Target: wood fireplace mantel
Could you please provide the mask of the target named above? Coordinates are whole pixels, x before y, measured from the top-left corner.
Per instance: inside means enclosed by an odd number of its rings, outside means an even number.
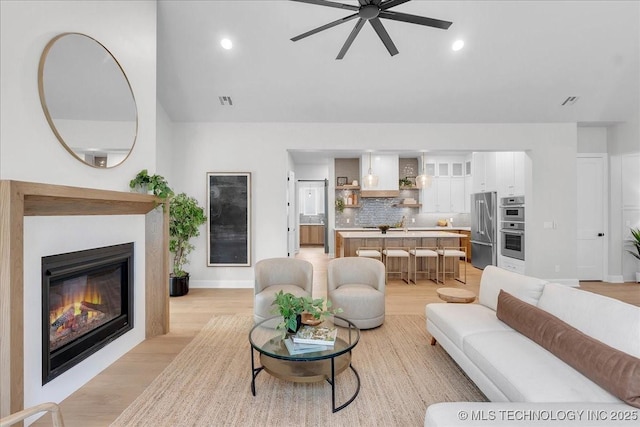
[[[168,284],[169,270],[168,247],[168,203],[152,195],[6,180],[0,180],[0,418],[23,409],[24,401],[24,341],[23,286],[24,272],[23,259],[24,241],[24,216],[118,215],[145,215],[145,263],[146,327],[145,334],[147,338],[168,333],[169,329],[169,305]],[[155,209],[158,205],[165,203],[164,209]]]

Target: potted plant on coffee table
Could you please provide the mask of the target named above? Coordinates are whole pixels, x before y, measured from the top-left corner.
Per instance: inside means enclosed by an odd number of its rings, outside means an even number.
[[[630,231],[632,237],[626,241],[633,249],[627,249],[628,254],[629,253],[637,259],[640,260],[640,228],[631,228]],[[636,271],[636,282],[640,284],[640,271]]]
[[[273,313],[283,315],[283,321],[277,325],[277,329],[284,329],[291,333],[296,333],[302,324],[315,325],[320,324],[325,316],[338,313],[342,311],[341,309],[331,311],[331,301],[327,301],[325,310],[325,302],[323,298],[314,299],[308,296],[304,296],[298,297],[290,293],[285,293],[281,289],[276,295],[272,305],[274,306]]]
[[[200,234],[199,227],[206,222],[206,216],[203,208],[199,206],[196,199],[188,196],[184,193],[180,193],[171,199],[169,211],[169,250],[173,254],[172,271],[169,278],[170,296],[182,296],[189,292],[189,273],[184,271],[184,267],[188,262],[188,256],[195,247],[190,243],[190,239]]]

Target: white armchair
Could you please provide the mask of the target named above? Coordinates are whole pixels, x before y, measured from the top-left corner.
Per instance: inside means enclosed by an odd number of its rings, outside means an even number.
[[[368,329],[377,327],[383,324],[385,316],[385,265],[377,259],[361,257],[344,257],[334,259],[328,262],[327,281],[328,298],[332,303],[334,308],[340,308],[344,311],[339,315],[354,323],[359,329]],[[336,324],[341,324],[336,318]]]
[[[262,260],[256,263],[255,268],[254,303],[254,321],[257,323],[265,319],[274,315],[272,312],[273,308],[272,304],[275,298],[276,293],[281,290],[285,293],[290,293],[296,296],[311,296],[313,275],[313,265],[308,261],[291,258],[272,258]]]

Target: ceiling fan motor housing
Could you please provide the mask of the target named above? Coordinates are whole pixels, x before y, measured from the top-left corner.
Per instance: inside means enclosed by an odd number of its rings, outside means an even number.
[[[380,11],[379,7],[373,4],[370,4],[363,6],[359,9],[358,14],[360,18],[368,20],[378,17]]]

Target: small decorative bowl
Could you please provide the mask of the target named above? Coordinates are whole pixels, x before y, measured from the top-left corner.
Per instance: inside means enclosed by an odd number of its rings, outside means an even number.
[[[301,318],[301,322],[306,325],[315,326],[319,325],[323,321],[320,319],[316,319],[312,314],[308,313],[302,313]]]

